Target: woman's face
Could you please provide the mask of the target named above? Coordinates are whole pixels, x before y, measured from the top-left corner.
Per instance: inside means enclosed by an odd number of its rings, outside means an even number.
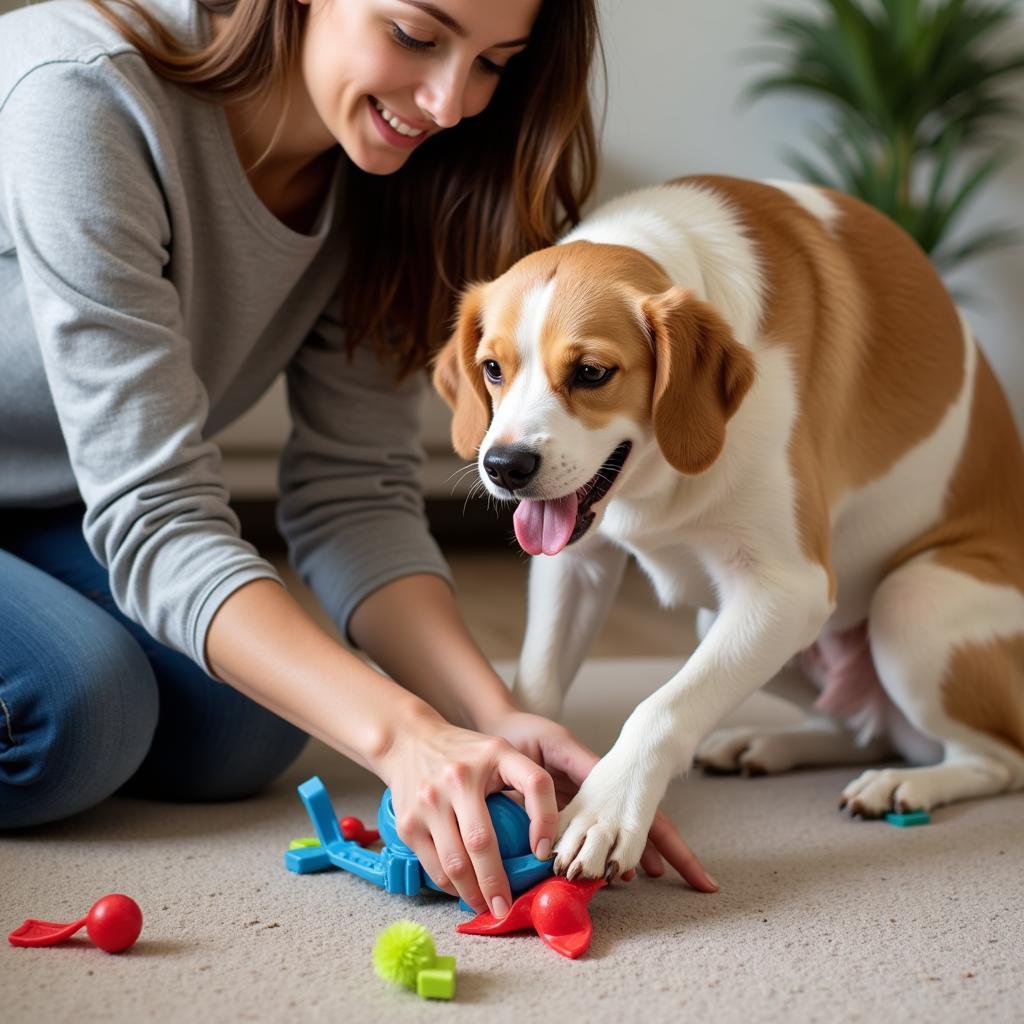
[[[302,77],[309,100],[309,131],[319,131],[325,148],[339,142],[353,162],[367,173],[386,174],[399,170],[412,151],[434,134],[482,111],[491,99],[505,64],[524,48],[542,0],[298,0],[310,6],[302,47]]]

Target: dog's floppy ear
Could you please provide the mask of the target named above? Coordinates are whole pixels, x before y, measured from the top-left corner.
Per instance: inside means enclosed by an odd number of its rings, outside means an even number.
[[[682,287],[674,287],[648,298],[641,304],[654,345],[655,375],[652,402],[652,422],[658,444],[667,461],[682,473],[696,475],[711,467],[724,445],[726,425],[755,379],[755,364],[752,355],[736,340],[728,324],[714,308]]]
[[[452,445],[460,457],[468,460],[475,459],[490,422],[491,410],[490,397],[473,361],[483,332],[480,317],[484,285],[475,285],[465,290],[459,304],[454,332],[436,356],[432,377],[434,386],[453,410],[452,431]]]

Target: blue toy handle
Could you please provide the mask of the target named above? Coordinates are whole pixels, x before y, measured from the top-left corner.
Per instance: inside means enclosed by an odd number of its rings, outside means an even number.
[[[286,851],[284,860],[286,868],[293,872],[301,874],[313,873],[328,869],[332,864],[329,854],[323,846],[316,846],[293,849]]]

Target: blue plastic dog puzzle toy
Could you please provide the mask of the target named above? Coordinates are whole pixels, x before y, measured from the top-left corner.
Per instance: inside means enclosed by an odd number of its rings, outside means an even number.
[[[283,858],[287,869],[300,874],[322,871],[333,866],[348,871],[380,886],[390,894],[416,895],[423,887],[442,892],[423,869],[416,855],[398,836],[390,789],[385,789],[379,806],[377,827],[385,847],[378,852],[367,849],[354,840],[345,840],[325,787],[317,775],[297,787],[321,844],[288,850]],[[539,860],[529,850],[529,817],[518,803],[501,793],[494,793],[486,799],[513,897],[542,881],[552,874],[553,860]],[[460,900],[462,909],[472,912],[470,907]]]

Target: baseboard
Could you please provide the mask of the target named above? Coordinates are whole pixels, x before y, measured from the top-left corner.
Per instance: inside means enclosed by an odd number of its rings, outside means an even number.
[[[509,546],[514,536],[512,505],[496,508],[483,500],[449,499],[429,499],[425,500],[425,510],[432,534],[442,548],[449,549],[476,547],[501,550]],[[238,499],[231,503],[241,522],[242,536],[263,553],[276,553],[285,551],[285,543],[275,525],[275,501],[267,499]]]

